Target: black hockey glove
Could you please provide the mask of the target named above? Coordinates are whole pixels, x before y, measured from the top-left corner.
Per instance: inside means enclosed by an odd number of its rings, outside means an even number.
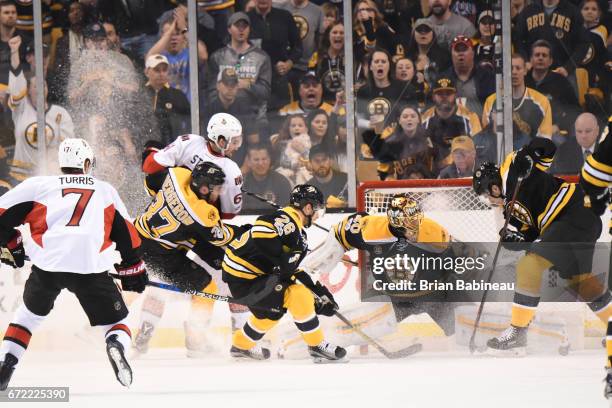
[[[590,208],[592,212],[599,216],[603,215],[607,207],[610,202],[610,189],[606,189],[598,195],[594,194],[589,194],[585,195],[585,200],[584,205],[586,208]]]
[[[120,264],[115,264],[114,266],[121,283],[123,290],[141,293],[145,290],[146,286],[149,281],[147,272],[143,261],[141,260],[133,264],[123,262]]]
[[[143,151],[141,155],[141,165],[143,165],[145,161],[150,154],[154,154],[160,150],[164,148],[164,146],[161,142],[153,140],[150,140],[145,143]]]
[[[513,163],[517,171],[518,177],[525,179],[524,178],[528,177],[532,170],[534,163],[534,159],[531,152],[526,146],[518,150],[513,160]]]
[[[15,268],[19,268],[24,266],[25,258],[25,251],[23,245],[23,240],[20,231],[15,230],[13,237],[8,241],[2,249],[0,256],[0,261]]]
[[[526,242],[525,235],[518,231],[506,228],[506,231],[500,231],[501,242],[503,247],[508,250],[513,251],[521,251],[525,249],[523,245],[518,245]]]
[[[315,298],[315,311],[317,315],[332,316],[334,315],[335,311],[337,311],[339,307],[330,291],[323,285],[318,281],[314,286],[313,292],[317,295]]]

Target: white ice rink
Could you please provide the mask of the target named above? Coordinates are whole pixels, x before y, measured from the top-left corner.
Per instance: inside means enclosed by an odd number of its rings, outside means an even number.
[[[143,358],[133,361],[134,383],[130,389],[125,389],[117,383],[103,351],[75,355],[28,352],[13,377],[12,386],[70,386],[70,404],[55,403],[51,406],[116,408],[253,407],[318,407],[426,407],[515,408],[519,407],[584,408],[608,407],[602,395],[604,350],[575,352],[566,357],[557,355],[528,357],[523,359],[482,357],[471,357],[465,353],[424,353],[401,360],[354,358],[348,364],[316,365],[307,360],[272,360],[268,362],[235,362],[228,357],[197,360],[184,358],[184,349],[153,350]],[[3,403],[2,406],[24,407],[36,404]]]

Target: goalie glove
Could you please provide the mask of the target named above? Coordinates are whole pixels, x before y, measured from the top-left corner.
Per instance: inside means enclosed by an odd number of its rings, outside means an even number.
[[[143,261],[141,260],[135,263],[129,263],[123,262],[120,264],[115,264],[114,267],[117,272],[116,276],[120,279],[123,290],[127,291],[131,291],[139,293],[143,292],[148,282],[148,275]]]
[[[19,268],[24,266],[25,258],[25,252],[23,244],[23,240],[20,231],[16,230],[13,236],[3,247],[0,256],[0,261],[15,268]]]

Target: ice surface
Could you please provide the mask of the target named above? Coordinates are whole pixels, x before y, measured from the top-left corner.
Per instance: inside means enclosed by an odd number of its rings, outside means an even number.
[[[117,383],[103,350],[79,354],[34,352],[27,353],[14,375],[11,386],[70,386],[70,403],[52,405],[90,408],[149,407],[181,408],[190,406],[227,408],[232,407],[348,407],[493,407],[497,408],[508,407],[608,407],[603,395],[604,350],[575,352],[567,356],[532,356],[522,359],[485,357],[470,357],[467,352],[425,353],[401,360],[388,360],[377,358],[353,358],[349,364],[316,365],[307,360],[273,360],[266,362],[236,362],[227,357],[193,360],[184,357],[184,349],[158,349],[137,360],[132,360],[135,381],[130,389],[125,389]],[[19,408],[27,405],[13,403]]]

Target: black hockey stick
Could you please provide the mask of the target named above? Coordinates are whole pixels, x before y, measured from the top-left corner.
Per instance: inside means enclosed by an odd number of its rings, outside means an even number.
[[[502,240],[506,233],[509,221],[512,213],[519,189],[522,183],[523,179],[522,177],[518,177],[517,183],[513,192],[512,198],[509,205],[509,210],[502,229],[500,239],[498,242],[490,271],[487,280],[487,285],[491,282],[497,263],[498,258],[502,245]],[[475,352],[477,348],[475,343],[475,339],[481,317],[488,293],[488,289],[485,288],[477,313],[469,343],[469,348],[471,355]]]

